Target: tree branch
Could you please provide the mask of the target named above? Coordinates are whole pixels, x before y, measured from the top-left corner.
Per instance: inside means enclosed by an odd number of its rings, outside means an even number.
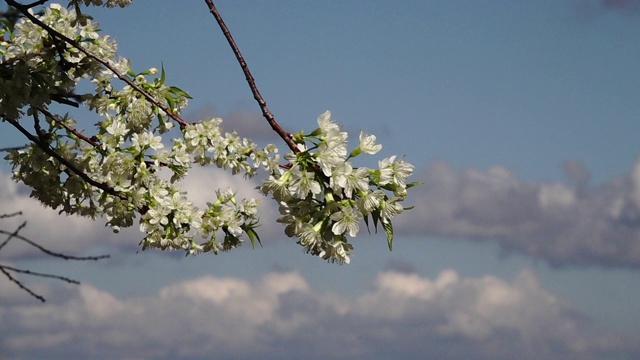
[[[260,93],[253,77],[247,64],[229,30],[214,4],[212,0],[205,0],[205,2],[208,6],[209,10],[216,20],[233,51],[239,64],[240,65],[251,90],[254,98],[257,102],[261,110],[264,117],[272,128],[283,140],[291,150],[296,154],[300,152],[300,151],[295,143],[291,134],[283,129],[275,119],[275,118],[268,108],[266,102]]]

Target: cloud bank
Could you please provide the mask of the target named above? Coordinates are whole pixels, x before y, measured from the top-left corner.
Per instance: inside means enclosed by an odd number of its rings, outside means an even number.
[[[640,353],[637,343],[593,326],[589,320],[564,299],[544,289],[532,273],[524,271],[510,283],[494,277],[462,278],[453,270],[444,270],[434,280],[411,273],[388,271],[380,272],[368,291],[351,297],[333,293],[318,293],[298,272],[272,272],[253,283],[241,279],[207,276],[167,285],[154,295],[119,298],[106,291],[87,285],[76,287],[39,287],[52,302],[42,305],[34,301],[25,301],[24,294],[12,284],[0,281],[0,355],[16,359],[63,358],[130,359],[226,359],[249,358],[274,359],[425,359],[566,359],[637,358]]]
[[[484,171],[468,169],[457,171],[442,161],[433,162],[417,177],[424,183],[411,194],[415,209],[398,218],[394,225],[399,233],[405,233],[498,242],[505,253],[514,252],[545,260],[556,266],[567,265],[640,268],[640,159],[635,162],[628,174],[597,187],[589,187],[588,182],[589,174],[581,163],[574,161],[567,162],[564,167],[572,184],[543,182],[537,183],[520,180],[506,168],[497,166]]]

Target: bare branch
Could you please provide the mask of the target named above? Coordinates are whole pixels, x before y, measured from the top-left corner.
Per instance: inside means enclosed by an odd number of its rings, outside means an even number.
[[[275,118],[268,108],[266,102],[260,93],[253,77],[246,62],[232,36],[228,28],[214,4],[212,0],[205,0],[205,2],[208,6],[210,11],[216,20],[233,51],[239,64],[240,65],[251,90],[255,100],[256,100],[265,118],[274,131],[278,134],[292,151],[297,154],[300,151],[294,141],[290,133],[284,130],[275,119]]]
[[[0,219],[4,218],[15,217],[13,216],[18,216],[22,215],[22,212],[20,211],[16,212],[7,214],[2,214],[0,215]]]
[[[0,270],[10,281],[14,283],[20,288],[25,291],[33,297],[45,303],[45,298],[33,291],[9,273],[11,271],[16,273],[45,278],[49,278],[63,281],[72,284],[80,284],[80,282],[76,280],[62,276],[53,274],[37,272],[13,267],[8,265],[0,264]],[[19,232],[27,225],[25,220],[15,231],[10,232],[0,229],[0,234],[4,234],[8,235],[7,239],[0,245],[0,250],[11,240],[15,238],[21,240],[38,249],[44,253],[50,256],[67,260],[75,260],[79,261],[90,260],[98,260],[111,257],[109,255],[78,257],[55,252],[47,249],[31,240],[19,235]],[[0,218],[7,218],[23,214],[21,212],[17,212],[13,213],[0,215]]]
[[[19,287],[34,297],[42,302],[46,301],[44,297],[35,293],[27,287],[23,285],[20,281],[11,276],[4,268],[3,266],[0,266],[0,272],[2,272],[9,280],[13,282]]]
[[[45,273],[35,272],[28,270],[21,269],[15,268],[5,265],[0,264],[0,268],[18,273],[21,273],[33,276],[57,279],[72,284],[80,284],[80,282],[69,278],[57,275]]]
[[[0,229],[0,233],[2,233],[8,235],[7,239],[1,244],[0,245],[0,250],[10,241],[14,238],[18,237],[19,236],[18,234],[20,230],[26,226],[26,221],[25,220],[13,233],[3,232],[5,231]]]

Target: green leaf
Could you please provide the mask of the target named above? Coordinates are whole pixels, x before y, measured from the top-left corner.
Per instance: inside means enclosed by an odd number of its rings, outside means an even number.
[[[377,228],[378,222],[380,218],[380,210],[374,210],[371,214],[373,219],[375,232],[377,233]]]
[[[176,107],[176,104],[172,96],[168,95],[164,97],[167,100],[168,106],[171,111],[174,111]]]
[[[158,83],[160,85],[164,85],[164,79],[165,79],[167,74],[165,74],[164,69],[164,63],[161,62],[160,65],[160,79]]]
[[[177,87],[173,86],[170,87],[170,92],[176,95],[179,95],[188,98],[188,99],[192,99],[192,98],[188,93],[181,89]]]
[[[415,186],[423,184],[423,182],[417,181],[415,182],[407,183],[406,186],[407,189],[411,188]]]
[[[256,231],[252,228],[247,228],[249,229],[245,229],[245,231],[250,240],[251,244],[252,244],[252,248],[255,248],[255,241],[257,240],[260,245],[262,246],[261,241]]]
[[[386,235],[389,249],[391,252],[393,249],[393,227],[391,222],[386,223],[384,222],[383,221],[383,226],[385,230]]]
[[[369,234],[371,234],[369,224],[369,216],[368,214],[364,217],[364,221],[365,223]]]

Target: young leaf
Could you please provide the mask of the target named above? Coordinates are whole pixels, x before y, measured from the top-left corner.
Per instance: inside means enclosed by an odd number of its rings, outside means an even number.
[[[365,223],[369,234],[371,234],[369,224],[369,216],[368,214],[364,217],[364,221]]]
[[[159,81],[159,85],[164,85],[165,79],[166,77],[165,70],[162,62],[161,64],[161,76]]]
[[[373,210],[371,214],[373,219],[375,232],[377,233],[377,228],[378,222],[380,218],[380,210]]]
[[[416,181],[415,182],[411,182],[406,184],[406,188],[408,189],[418,185],[420,185],[424,182]]]
[[[261,241],[257,233],[254,229],[250,228],[246,229],[245,230],[245,231],[250,240],[251,244],[252,244],[252,248],[255,248],[255,241],[257,240],[260,245],[262,246]]]
[[[188,98],[188,99],[192,99],[192,98],[188,93],[181,89],[177,87],[173,86],[170,87],[170,92],[176,95],[179,95]]]
[[[389,249],[391,252],[393,249],[393,227],[391,222],[382,222],[383,226],[385,230],[386,235]]]

